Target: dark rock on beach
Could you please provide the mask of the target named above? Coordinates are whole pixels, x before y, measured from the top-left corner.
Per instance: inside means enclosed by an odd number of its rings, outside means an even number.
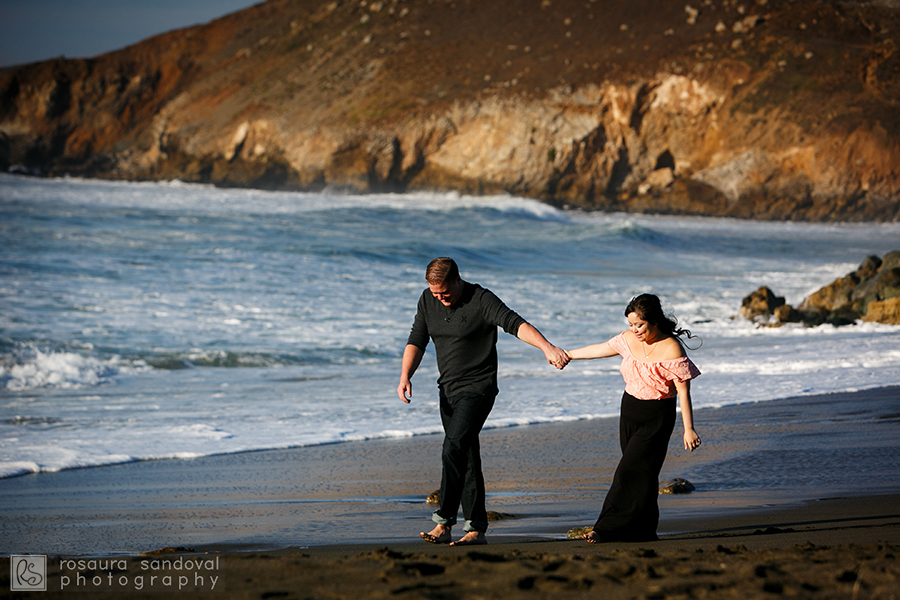
[[[594,528],[591,526],[584,526],[582,527],[575,527],[568,530],[566,537],[568,539],[580,539],[586,534]]]
[[[659,494],[686,494],[695,491],[695,486],[685,479],[677,478],[673,480],[664,482],[659,485]]]
[[[743,299],[741,310],[742,316],[764,325],[782,325],[786,323],[799,322],[812,326],[828,323],[837,326],[852,324],[861,319],[865,321],[900,325],[900,251],[893,251],[880,258],[876,256],[867,256],[857,269],[823,287],[806,298],[796,309],[784,303],[784,298],[776,296],[769,288],[763,286]]]

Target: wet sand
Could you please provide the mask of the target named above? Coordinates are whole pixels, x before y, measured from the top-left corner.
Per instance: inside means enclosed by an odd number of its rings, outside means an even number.
[[[292,547],[266,552],[240,552],[226,547],[202,552],[173,549],[143,556],[115,557],[48,557],[47,592],[30,592],[36,597],[69,597],[78,592],[97,598],[141,598],[152,592],[216,598],[663,598],[897,598],[900,575],[900,495],[829,500],[729,514],[683,523],[695,528],[689,533],[663,536],[660,542],[594,545],[577,540],[544,540],[531,536],[496,538],[487,546],[459,548],[414,542],[381,542],[376,540],[341,546]],[[10,571],[5,558],[0,565],[0,597],[6,597]]]
[[[488,547],[464,548],[429,545],[416,539],[418,532],[430,528],[431,507],[423,501],[439,482],[439,435],[86,469],[0,480],[0,546],[4,554],[49,554],[49,591],[82,591],[118,597],[176,590],[186,576],[185,589],[218,597],[506,597],[520,595],[540,597],[770,597],[774,594],[829,598],[891,598],[897,588],[900,530],[900,389],[890,388],[696,411],[704,446],[693,455],[681,450],[677,428],[662,478],[684,477],[698,488],[692,494],[661,496],[660,542],[593,546],[564,538],[568,529],[593,523],[618,459],[616,419],[496,429],[481,435],[490,509],[508,517],[492,523]],[[101,557],[126,561],[82,569],[76,561]],[[168,547],[179,551],[143,557],[138,555]],[[197,566],[216,558],[215,569]]]

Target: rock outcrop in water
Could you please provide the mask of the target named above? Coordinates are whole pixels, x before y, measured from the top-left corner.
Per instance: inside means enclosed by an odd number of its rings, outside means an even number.
[[[271,0],[207,24],[172,32],[90,60],[58,60],[0,70],[0,167],[24,172],[135,179],[172,179],[225,185],[314,190],[333,187],[359,191],[455,190],[476,194],[506,192],[556,204],[596,209],[777,219],[890,221],[900,219],[900,5],[897,1],[729,0],[512,0],[492,3],[467,0]]]
[[[811,326],[828,323],[838,326],[855,323],[859,319],[866,321],[900,325],[900,251],[893,251],[881,258],[874,256],[867,257],[856,270],[820,289],[806,298],[796,309],[786,304],[783,297],[778,297],[767,287],[762,287],[743,299],[741,313],[745,318],[764,324],[780,325],[792,322],[802,322]]]

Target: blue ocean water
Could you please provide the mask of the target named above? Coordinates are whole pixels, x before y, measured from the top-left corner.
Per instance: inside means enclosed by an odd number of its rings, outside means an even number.
[[[413,403],[405,406],[396,396],[399,361],[424,283],[424,267],[433,256],[453,255],[466,279],[490,288],[557,345],[570,348],[603,341],[625,329],[624,307],[635,294],[652,291],[704,344],[690,355],[704,373],[693,386],[695,408],[900,384],[900,328],[882,325],[762,328],[737,317],[742,297],[764,284],[795,305],[813,291],[856,268],[866,256],[900,249],[900,224],[801,224],[560,211],[538,202],[506,196],[474,198],[452,194],[369,195],[279,193],[168,183],[130,183],[67,179],[31,179],[0,175],[0,477],[122,462],[417,435],[439,431],[434,360],[430,350],[415,378]],[[501,389],[488,428],[616,415],[622,386],[617,360],[579,361],[560,373],[545,363],[541,352],[501,333]]]

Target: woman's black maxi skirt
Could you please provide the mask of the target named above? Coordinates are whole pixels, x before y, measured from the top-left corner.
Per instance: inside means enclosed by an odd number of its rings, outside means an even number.
[[[593,529],[599,536],[601,541],[648,541],[658,539],[656,532],[659,519],[658,496],[659,475],[666,456],[668,444],[673,431],[676,417],[676,398],[658,400],[640,400],[625,392],[622,401],[620,419],[620,443],[623,454],[604,502],[601,513]]]

